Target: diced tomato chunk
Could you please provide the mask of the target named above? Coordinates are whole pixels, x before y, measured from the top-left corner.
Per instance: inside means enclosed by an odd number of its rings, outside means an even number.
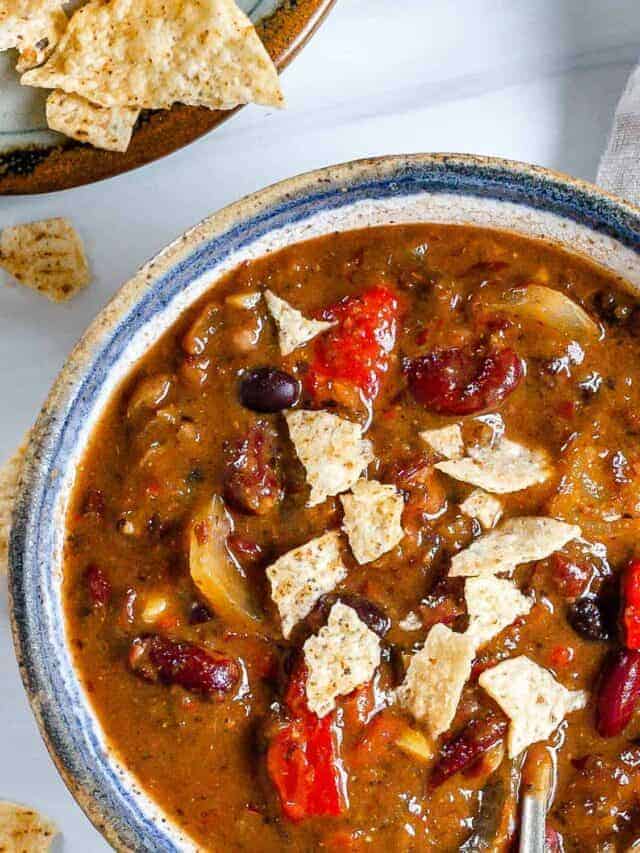
[[[305,687],[307,674],[305,666],[299,666],[292,676],[285,697],[284,702],[292,719],[271,740],[267,753],[267,770],[279,796],[283,812],[287,818],[296,822],[312,816],[336,816],[342,813],[346,805],[346,799],[333,730],[336,715],[332,713],[320,718],[307,707]]]
[[[622,576],[621,582],[622,604],[622,626],[625,644],[627,648],[636,650],[640,649],[640,559],[632,559],[628,565]]]
[[[337,325],[318,338],[314,345],[314,355],[308,372],[305,377],[305,389],[317,403],[338,399],[344,403],[340,389],[357,393],[368,402],[372,402],[378,396],[383,376],[388,370],[389,356],[395,345],[399,312],[398,298],[389,288],[379,285],[370,288],[359,295],[346,298],[321,312],[321,319],[329,321],[337,321]]]

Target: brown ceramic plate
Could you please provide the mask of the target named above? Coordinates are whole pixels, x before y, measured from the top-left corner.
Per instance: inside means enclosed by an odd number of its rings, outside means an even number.
[[[69,140],[46,144],[34,144],[30,139],[37,134],[23,133],[24,143],[19,140],[7,147],[0,146],[0,194],[28,194],[54,191],[90,183],[125,172],[162,157],[184,146],[216,127],[236,111],[218,111],[177,105],[168,111],[148,111],[143,113],[127,153],[106,152]],[[334,4],[336,0],[281,0],[271,14],[258,20],[252,16],[259,34],[279,70],[284,69],[310,38]],[[240,2],[242,8],[259,7],[263,4]]]

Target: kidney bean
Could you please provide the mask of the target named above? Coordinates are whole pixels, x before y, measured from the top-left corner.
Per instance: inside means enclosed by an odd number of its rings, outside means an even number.
[[[492,715],[483,718],[472,720],[456,735],[444,744],[430,777],[430,785],[435,788],[455,774],[470,767],[485,753],[498,742],[502,740],[507,730],[508,725],[506,719]]]
[[[85,579],[89,596],[93,607],[101,608],[106,606],[109,602],[111,598],[112,590],[111,584],[103,571],[96,564],[92,564],[85,570]]]
[[[640,651],[636,650],[621,649],[607,657],[600,681],[597,704],[597,731],[603,737],[611,737],[619,735],[624,729],[630,720],[640,695]]]
[[[294,405],[298,400],[300,393],[300,383],[292,375],[274,368],[264,367],[248,371],[242,378],[239,390],[240,401],[244,407],[256,412],[267,413],[279,412]]]
[[[584,592],[593,574],[593,568],[587,564],[572,560],[556,552],[551,559],[551,576],[561,595],[569,599],[577,598]]]
[[[150,681],[160,681],[167,684],[177,684],[188,690],[208,695],[227,693],[231,691],[239,681],[241,673],[239,665],[235,659],[228,658],[217,652],[212,652],[189,642],[176,642],[158,635],[137,638],[133,641],[129,658],[132,669],[143,678]]]
[[[588,596],[579,599],[569,606],[567,613],[567,618],[574,631],[587,640],[596,641],[602,641],[609,638],[609,631],[605,621],[600,603],[596,598]]]
[[[191,607],[189,614],[189,624],[193,625],[206,623],[213,618],[212,614],[208,607],[203,602],[194,602]]]
[[[225,475],[225,497],[227,501],[242,512],[258,515],[264,515],[271,511],[282,498],[282,488],[277,466],[275,437],[268,429],[266,424],[258,423],[249,432],[245,438],[238,443],[234,449],[232,458]]]
[[[417,401],[428,409],[442,414],[457,415],[472,414],[497,405],[517,387],[523,375],[522,361],[512,349],[492,349],[485,353],[470,352],[457,347],[434,352],[413,360],[406,368],[410,390]]]
[[[362,596],[349,593],[331,593],[321,597],[312,611],[307,618],[307,625],[315,632],[324,624],[334,603],[339,602],[354,609],[362,621],[375,633],[380,637],[384,637],[390,629],[391,621],[381,608]]]

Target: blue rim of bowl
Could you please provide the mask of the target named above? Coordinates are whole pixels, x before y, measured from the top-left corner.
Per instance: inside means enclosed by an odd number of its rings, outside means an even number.
[[[424,193],[448,193],[512,202],[557,214],[615,239],[628,248],[640,253],[640,210],[588,184],[535,166],[491,158],[443,154],[394,156],[357,161],[302,175],[258,192],[213,215],[162,252],[121,289],[85,333],[64,366],[34,428],[26,454],[22,485],[16,504],[10,544],[10,590],[12,623],[16,652],[27,694],[43,738],[64,780],[92,822],[118,850],[177,851],[181,848],[167,834],[169,820],[145,815],[135,795],[141,790],[115,769],[97,737],[99,727],[72,669],[59,665],[68,655],[65,626],[57,617],[58,577],[50,571],[52,554],[61,534],[52,519],[66,460],[75,446],[84,420],[93,405],[112,365],[118,360],[134,331],[151,322],[192,279],[270,231],[304,220],[319,210],[334,210],[362,200],[381,200]]]

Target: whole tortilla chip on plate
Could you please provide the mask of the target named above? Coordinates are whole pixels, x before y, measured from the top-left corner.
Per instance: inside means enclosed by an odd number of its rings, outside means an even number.
[[[19,52],[18,71],[25,71],[45,61],[51,53],[65,31],[69,21],[58,0],[4,0],[0,5],[0,51],[16,48]]]
[[[0,850],[9,853],[46,853],[50,848],[52,842],[59,831],[54,823],[29,807],[6,801],[0,801]]]
[[[4,228],[0,235],[0,265],[21,283],[41,293],[56,302],[66,301],[89,283],[89,269],[80,237],[66,218],[53,218]]]
[[[55,90],[49,96],[46,103],[46,119],[50,128],[78,141],[90,144],[97,148],[121,152],[126,151],[130,142],[134,126],[141,111],[134,107],[103,107],[92,103],[78,95],[66,93],[60,90]]]
[[[277,107],[282,106],[283,100],[275,67],[251,22],[232,0],[92,0],[72,15],[67,29],[55,51],[45,64],[24,74],[20,81],[25,85],[40,86],[78,94],[104,107],[122,106],[156,109],[168,108],[176,102],[215,109],[228,109],[250,102]]]

